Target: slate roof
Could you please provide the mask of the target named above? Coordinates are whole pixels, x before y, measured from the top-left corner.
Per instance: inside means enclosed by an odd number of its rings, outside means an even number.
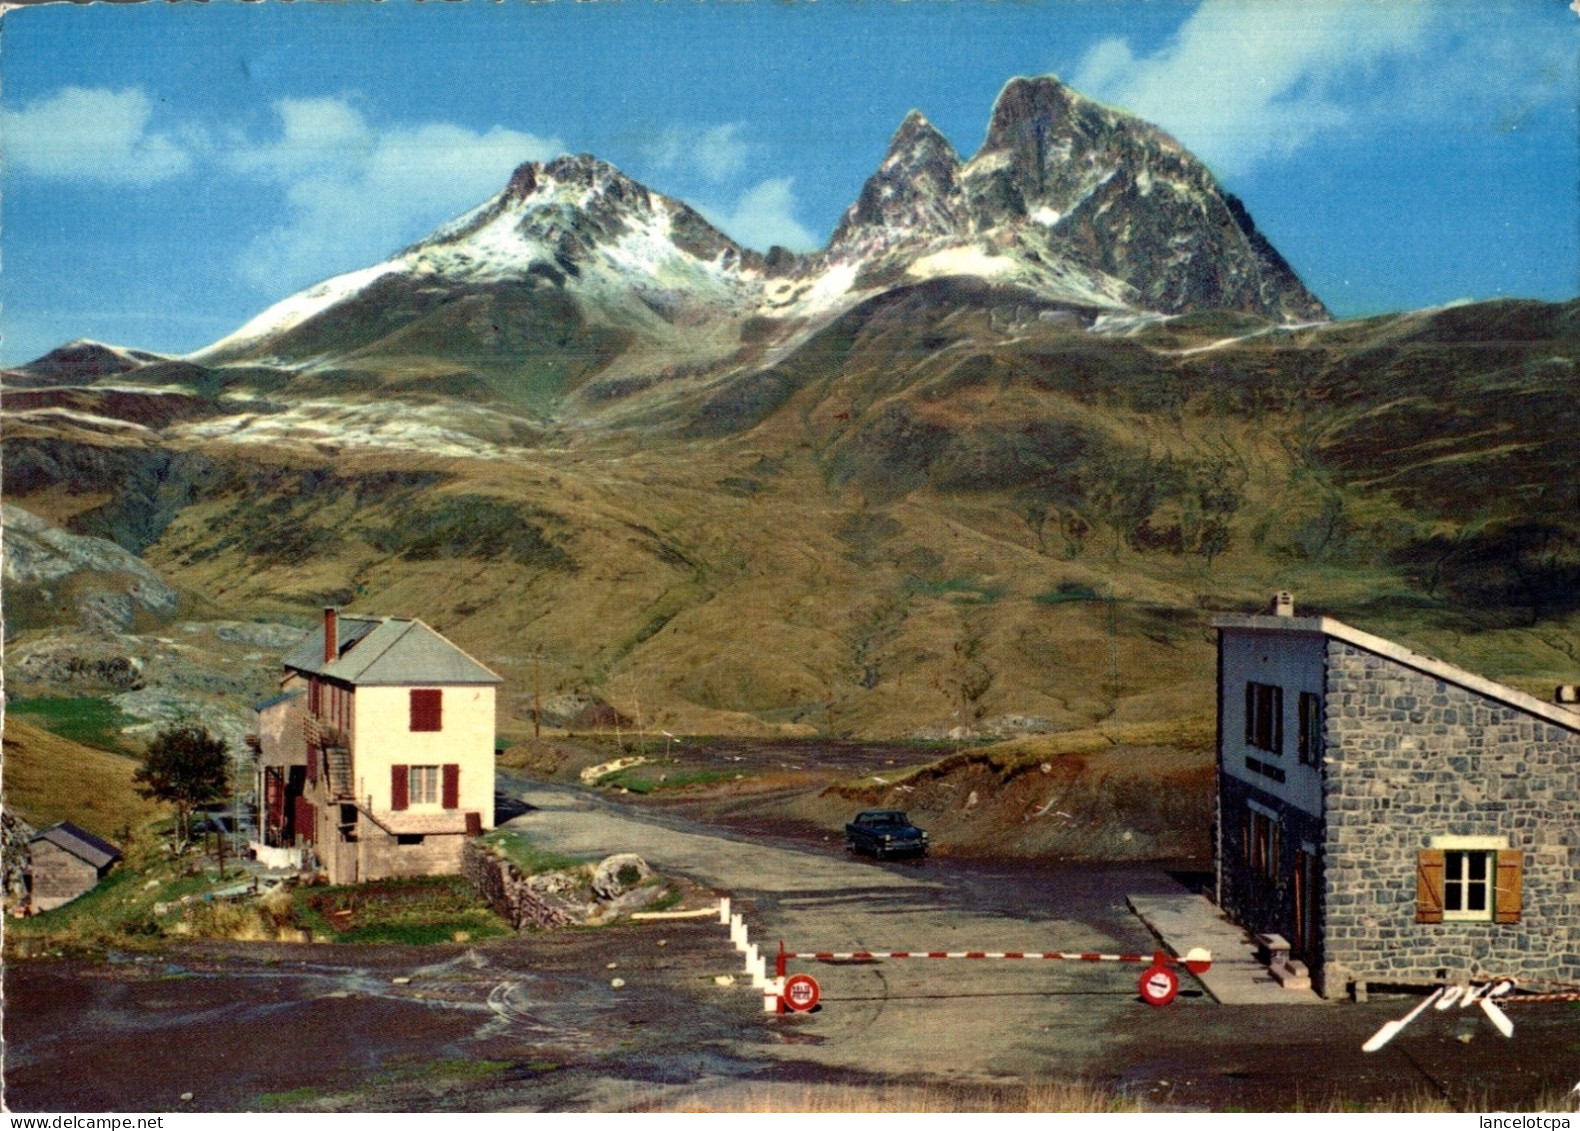
[[[254,712],[262,712],[283,703],[299,697],[305,694],[305,689],[297,688],[273,696],[253,705]]]
[[[321,625],[284,658],[284,666],[304,673],[318,675],[360,686],[382,685],[393,686],[496,684],[502,679],[420,620],[394,617],[374,618],[343,615],[337,619],[338,657],[327,663],[323,659],[324,630]]]
[[[99,870],[123,856],[119,849],[69,822],[62,822],[42,830],[32,838],[29,842],[47,841],[68,852]]]

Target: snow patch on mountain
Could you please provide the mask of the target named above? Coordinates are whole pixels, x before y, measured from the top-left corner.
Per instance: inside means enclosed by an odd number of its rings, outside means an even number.
[[[171,430],[173,438],[195,441],[217,441],[239,445],[304,450],[322,454],[350,449],[395,451],[466,458],[494,458],[527,450],[525,446],[483,438],[487,435],[510,431],[511,423],[484,409],[453,405],[408,405],[390,402],[355,404],[330,400],[304,401],[277,412],[245,412],[181,425]]]
[[[1016,274],[1017,264],[1011,258],[990,253],[979,247],[967,245],[947,248],[918,259],[909,266],[906,273],[917,280],[956,275],[973,275],[987,279],[997,279]]]
[[[399,268],[397,262],[386,262],[333,277],[275,303],[227,337],[187,356],[186,360],[201,363],[211,358],[230,354],[286,333],[320,313],[364,290],[368,286]]]

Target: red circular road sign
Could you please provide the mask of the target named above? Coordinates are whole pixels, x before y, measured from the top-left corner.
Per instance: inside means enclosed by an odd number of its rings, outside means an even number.
[[[796,974],[786,980],[783,995],[786,1003],[793,1011],[804,1012],[812,1010],[818,1003],[820,996],[820,989],[815,979],[808,974]]]
[[[1150,1005],[1160,1007],[1169,1004],[1177,995],[1179,988],[1179,978],[1172,970],[1161,966],[1151,966],[1143,973],[1139,981],[1139,988],[1142,998]]]

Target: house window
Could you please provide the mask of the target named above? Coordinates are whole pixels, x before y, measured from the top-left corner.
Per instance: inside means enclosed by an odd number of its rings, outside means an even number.
[[[1483,848],[1479,846],[1431,849],[1419,853],[1417,871],[1417,921],[1431,923],[1454,922],[1484,922],[1515,923],[1520,921],[1522,898],[1522,854],[1516,850]],[[1439,838],[1452,843],[1453,838]]]
[[[410,730],[414,732],[437,732],[442,730],[442,689],[411,689],[410,694]]]
[[[1246,688],[1245,719],[1245,741],[1250,746],[1276,754],[1282,754],[1283,733],[1282,716],[1282,687],[1248,681]]]
[[[1444,920],[1491,920],[1493,908],[1493,879],[1496,869],[1495,854],[1481,851],[1445,851],[1444,856],[1443,909]]]
[[[1321,764],[1322,698],[1313,692],[1301,692],[1299,698],[1298,754],[1300,763],[1314,766]]]
[[[1245,844],[1245,859],[1255,874],[1267,880],[1276,882],[1279,874],[1279,863],[1282,852],[1282,827],[1278,820],[1262,812],[1247,809],[1244,822]]]
[[[413,805],[437,805],[440,800],[440,767],[436,765],[413,765],[409,767],[408,778],[409,803]]]

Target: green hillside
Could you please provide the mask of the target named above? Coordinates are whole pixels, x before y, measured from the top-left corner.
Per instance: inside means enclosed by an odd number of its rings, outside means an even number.
[[[83,532],[129,530],[136,482],[165,507],[144,556],[168,581],[232,617],[340,603],[352,610],[421,616],[506,676],[503,728],[529,728],[535,654],[541,649],[543,695],[583,693],[606,700],[641,727],[698,733],[785,732],[881,737],[1057,729],[1200,715],[1212,702],[1214,611],[1260,609],[1274,589],[1294,590],[1301,611],[1320,611],[1540,694],[1580,670],[1580,478],[1574,470],[1580,306],[1507,301],[1291,330],[1242,314],[1199,314],[1106,334],[1011,289],[946,280],[892,291],[853,310],[767,369],[628,383],[543,424],[429,391],[410,401],[477,448],[335,442],[334,431],[242,443],[176,426],[141,448],[40,428],[6,438],[6,498],[20,504],[77,486],[110,498],[70,519]],[[478,369],[455,387],[500,387],[501,373]],[[310,395],[327,395],[320,369]]]

